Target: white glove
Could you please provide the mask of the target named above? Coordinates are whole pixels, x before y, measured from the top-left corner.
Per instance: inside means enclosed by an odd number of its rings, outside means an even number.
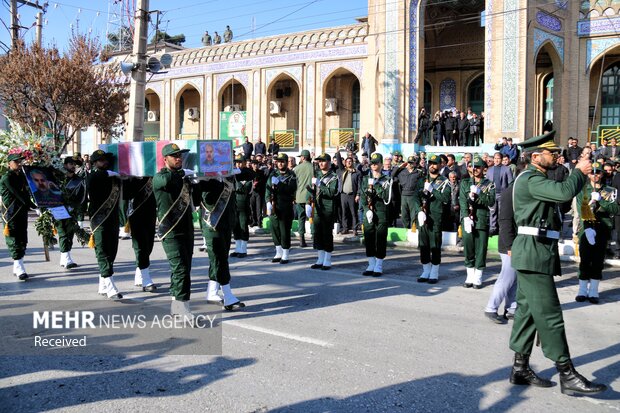
[[[600,193],[598,192],[592,192],[591,195],[591,201],[597,202],[601,201],[602,198]]]
[[[35,211],[38,216],[41,216],[42,214],[41,210],[39,209],[41,208],[36,208]]]
[[[375,182],[374,178],[369,178],[368,180],[368,184],[369,186],[374,185],[374,180]]]
[[[474,226],[473,220],[469,217],[465,217],[463,223],[464,229],[466,233],[471,233],[473,229],[473,224]]]
[[[595,245],[595,243],[596,231],[592,228],[588,228],[584,231],[587,240],[590,245]]]
[[[106,171],[109,177],[113,177],[117,176],[116,177],[120,176],[120,174],[116,172],[109,170]]]
[[[420,211],[417,217],[419,226],[423,226],[425,223],[427,218],[426,214],[422,211]]]
[[[319,186],[320,186],[321,182],[322,181],[318,178],[314,177],[312,179],[312,185]]]
[[[305,209],[305,211],[307,218],[311,218],[312,216],[312,206],[308,204],[306,204]]]
[[[267,215],[271,215],[273,207],[271,202],[267,202],[266,207],[267,211]]]
[[[425,182],[424,186],[424,190],[428,192],[432,192],[433,190],[433,185],[429,182]]]
[[[470,193],[478,195],[479,193],[480,195],[480,188],[477,186],[476,185],[472,185],[471,187],[470,185]]]
[[[276,185],[279,184],[280,181],[278,177],[274,176],[273,176],[271,181],[272,185]]]
[[[190,176],[195,175],[195,171],[190,169],[183,169],[184,175],[185,176]]]
[[[237,168],[234,168],[232,171],[232,175],[236,175],[241,173],[241,169]]]
[[[369,209],[366,213],[366,218],[368,222],[368,223],[372,223],[372,222],[374,215],[372,211],[370,210]]]

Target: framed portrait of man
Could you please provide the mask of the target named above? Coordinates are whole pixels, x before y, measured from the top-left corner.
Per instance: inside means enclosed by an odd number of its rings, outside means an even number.
[[[63,205],[63,199],[61,187],[55,179],[52,168],[48,167],[24,166],[24,172],[36,205],[41,208],[51,208],[61,206]]]
[[[207,175],[221,173],[225,175],[232,173],[233,161],[233,150],[231,141],[223,140],[215,140],[211,141],[199,141],[199,171]]]

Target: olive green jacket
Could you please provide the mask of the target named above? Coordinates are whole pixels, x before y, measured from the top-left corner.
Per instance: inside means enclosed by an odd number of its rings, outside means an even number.
[[[543,173],[530,164],[515,180],[513,187],[513,200],[514,218],[517,228],[521,226],[537,228],[544,217],[546,221],[548,230],[561,231],[561,223],[557,204],[569,201],[579,193],[585,184],[587,177],[576,168],[564,182],[556,182],[550,179]],[[517,233],[511,251],[512,265],[515,270],[551,275],[561,275],[561,270],[558,249],[558,241],[546,238],[541,240],[532,235],[520,234]]]
[[[489,217],[490,215],[489,207],[494,205],[496,197],[494,184],[484,177],[477,185],[481,189],[480,193],[473,203],[474,213],[475,229],[488,230],[490,225]],[[473,184],[473,177],[463,178],[460,184],[459,196],[459,200],[461,219],[465,218],[469,213],[469,198],[470,188]]]
[[[331,216],[335,220],[336,207],[337,203],[335,202],[339,199],[338,192],[338,179],[337,174],[330,170],[324,174],[319,170],[316,174],[316,178],[320,180],[321,184],[314,188],[314,192],[308,191],[308,195],[305,202],[314,202],[314,214],[318,214],[323,217]]]

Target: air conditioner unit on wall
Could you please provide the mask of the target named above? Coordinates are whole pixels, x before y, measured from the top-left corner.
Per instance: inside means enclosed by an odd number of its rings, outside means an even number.
[[[151,122],[158,121],[159,119],[159,112],[157,111],[148,111],[147,116],[147,121]]]
[[[191,107],[187,109],[188,118],[192,120],[198,120],[200,117],[199,108],[197,107]]]
[[[271,101],[270,104],[270,114],[273,115],[279,115],[281,112],[281,101]]]
[[[328,113],[336,113],[337,111],[337,99],[333,98],[329,98],[325,99],[325,112]]]
[[[234,105],[229,105],[224,108],[224,111],[227,112],[241,111],[241,105],[237,104],[232,104]]]

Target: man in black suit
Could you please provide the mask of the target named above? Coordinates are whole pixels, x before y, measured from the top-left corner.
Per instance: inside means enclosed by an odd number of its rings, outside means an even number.
[[[572,171],[578,162],[582,152],[582,148],[578,146],[578,140],[569,136],[568,142],[568,146],[565,151],[564,157],[569,164]]]
[[[254,145],[250,142],[249,143],[249,139],[246,135],[244,138],[244,143],[242,146],[243,151],[245,160],[249,160],[251,157],[252,153],[254,149]]]

